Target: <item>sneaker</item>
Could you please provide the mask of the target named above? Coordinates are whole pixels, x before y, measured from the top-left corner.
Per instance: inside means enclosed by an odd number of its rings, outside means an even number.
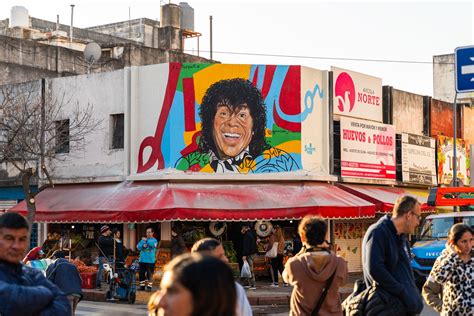
[[[243,288],[245,289],[249,289],[250,287],[250,285],[244,285]]]
[[[283,285],[284,287],[288,287],[291,286],[287,283],[284,283]]]
[[[152,291],[152,287],[148,287],[147,285],[146,290],[146,292],[151,292]]]
[[[138,291],[145,291],[145,286],[139,286],[138,289]]]
[[[248,288],[251,290],[256,290],[256,286],[252,286]]]
[[[279,285],[275,283],[273,283],[269,286],[272,287],[279,287]]]

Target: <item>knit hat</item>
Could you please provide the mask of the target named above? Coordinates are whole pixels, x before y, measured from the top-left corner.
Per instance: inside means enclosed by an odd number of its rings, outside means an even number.
[[[110,230],[110,227],[107,225],[105,225],[101,227],[100,232],[102,234]]]

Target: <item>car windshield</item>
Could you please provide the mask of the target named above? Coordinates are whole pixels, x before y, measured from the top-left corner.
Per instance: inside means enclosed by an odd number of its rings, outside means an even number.
[[[433,218],[427,219],[423,224],[421,231],[421,239],[447,238],[450,229],[454,224],[458,223],[462,223],[466,224],[470,226],[474,226],[474,216],[468,216],[464,217],[455,217]]]

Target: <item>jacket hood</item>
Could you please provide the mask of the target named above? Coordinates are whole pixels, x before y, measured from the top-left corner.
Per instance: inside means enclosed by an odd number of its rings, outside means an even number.
[[[303,268],[308,276],[317,282],[325,282],[334,272],[337,267],[337,257],[334,253],[330,253],[325,251],[318,251],[314,252],[308,252],[301,255],[300,258]]]

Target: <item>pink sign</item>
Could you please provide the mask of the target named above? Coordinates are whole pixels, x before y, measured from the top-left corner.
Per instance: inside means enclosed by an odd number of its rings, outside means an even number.
[[[390,125],[341,117],[341,177],[351,177],[396,180],[395,136],[395,130],[392,124]]]

